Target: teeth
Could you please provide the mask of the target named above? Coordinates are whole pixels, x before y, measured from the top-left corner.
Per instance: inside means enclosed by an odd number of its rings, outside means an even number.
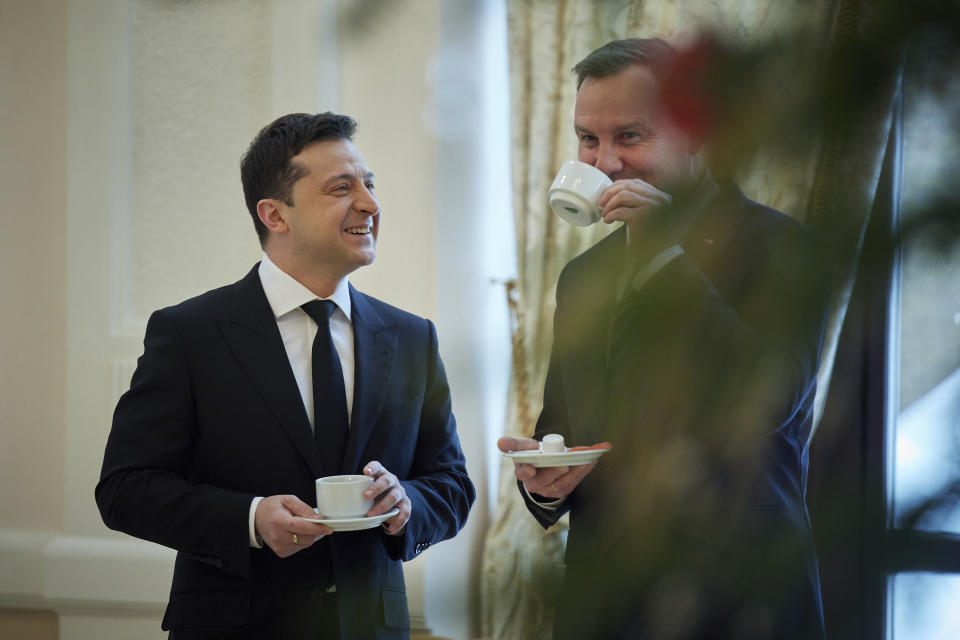
[[[362,235],[367,234],[371,232],[371,227],[363,227],[361,228],[349,228],[345,230],[349,233],[356,235]]]

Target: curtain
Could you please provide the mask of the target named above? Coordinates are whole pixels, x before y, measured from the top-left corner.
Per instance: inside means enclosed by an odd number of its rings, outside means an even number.
[[[531,436],[540,408],[552,333],[555,287],[561,267],[613,229],[601,223],[585,229],[563,223],[548,207],[546,192],[561,163],[578,155],[572,123],[576,84],[570,69],[589,52],[611,39],[660,36],[680,45],[706,29],[747,50],[757,44],[779,50],[792,46],[799,32],[807,39],[802,55],[790,58],[787,72],[767,73],[761,92],[782,104],[802,101],[813,70],[847,52],[862,23],[859,1],[786,3],[775,0],[727,0],[723,3],[688,0],[645,2],[622,0],[508,0],[508,50],[510,63],[512,176],[518,272],[508,287],[512,324],[513,359],[505,435]],[[832,235],[838,262],[834,299],[821,373],[821,389],[826,390],[840,326],[852,286],[857,254],[878,178],[889,119],[889,100],[880,99],[855,125],[838,120],[825,138],[817,137],[800,146],[772,143],[737,160],[736,180],[744,193]],[[562,552],[567,519],[544,531],[527,512],[518,492],[511,463],[502,463],[495,513],[485,541],[481,575],[481,611],[484,636],[493,639],[550,638],[555,600],[563,574]],[[744,109],[740,120],[748,120],[754,115]],[[817,416],[823,411],[819,393]]]
[[[810,186],[806,222],[831,244],[835,267],[831,309],[818,377],[818,393],[815,399],[813,437],[822,418],[832,375],[841,330],[854,287],[865,232],[877,193],[883,161],[893,124],[895,99],[901,89],[902,63],[896,41],[906,33],[891,33],[891,22],[896,20],[895,4],[884,3],[862,7],[857,0],[845,0],[839,4],[836,15],[830,63],[831,67],[840,69],[854,61],[865,61],[880,52],[895,59],[876,60],[875,79],[862,95],[851,95],[842,116],[826,124],[813,182]]]

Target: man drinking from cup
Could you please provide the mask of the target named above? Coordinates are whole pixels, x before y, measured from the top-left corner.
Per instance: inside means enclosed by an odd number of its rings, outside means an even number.
[[[374,261],[381,211],[374,193],[374,178],[352,140],[356,123],[348,116],[325,113],[282,116],[258,132],[240,165],[246,203],[264,251],[262,260],[240,281],[154,313],[147,324],[144,350],[128,390],[118,402],[95,496],[107,526],[178,550],[170,598],[162,625],[174,640],[226,638],[239,639],[407,638],[409,620],[401,561],[412,559],[432,544],[454,536],[464,524],[476,493],[465,468],[433,324],[357,291],[348,282],[349,273]],[[312,509],[316,479],[342,475],[340,501],[329,519]]]
[[[661,39],[610,41],[575,66],[578,86],[574,116],[580,161],[601,170],[612,182],[597,201],[597,217],[620,228],[565,266],[557,285],[553,344],[536,439],[502,438],[502,451],[534,450],[543,434],[560,433],[571,446],[610,441],[613,449],[598,462],[556,468],[516,464],[516,477],[529,510],[545,528],[570,512],[565,574],[554,629],[554,638],[821,638],[823,633],[818,573],[804,497],[813,400],[828,299],[828,273],[817,240],[807,228],[783,214],[745,198],[730,180],[713,178],[704,159],[705,140],[678,126],[664,109],[662,87],[677,52]],[[576,198],[567,198],[571,214],[582,220]]]

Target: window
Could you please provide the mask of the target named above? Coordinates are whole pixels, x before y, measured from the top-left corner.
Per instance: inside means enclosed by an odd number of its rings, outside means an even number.
[[[892,640],[933,640],[960,638],[960,404],[960,244],[951,237],[949,220],[960,216],[956,208],[957,168],[960,164],[960,78],[955,74],[960,65],[957,46],[939,32],[916,33],[905,58],[902,99],[902,151],[899,166],[899,207],[894,206],[892,220],[902,242],[894,254],[888,348],[890,364],[887,386],[888,400],[893,404],[887,414],[887,568],[887,637]]]
[[[894,104],[893,123],[859,264],[857,280],[843,326],[823,421],[812,444],[808,498],[820,564],[827,637],[855,640],[934,640],[960,638],[960,379],[960,168],[960,46],[938,33],[915,34],[904,58],[901,90]]]

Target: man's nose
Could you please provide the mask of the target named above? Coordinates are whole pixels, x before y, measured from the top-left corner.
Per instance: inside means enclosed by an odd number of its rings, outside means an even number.
[[[355,206],[358,212],[371,216],[378,214],[380,211],[379,203],[371,190],[366,187],[362,187],[362,192],[355,202]]]
[[[622,170],[623,166],[618,149],[613,144],[603,144],[598,147],[594,166],[610,177],[618,173]]]

